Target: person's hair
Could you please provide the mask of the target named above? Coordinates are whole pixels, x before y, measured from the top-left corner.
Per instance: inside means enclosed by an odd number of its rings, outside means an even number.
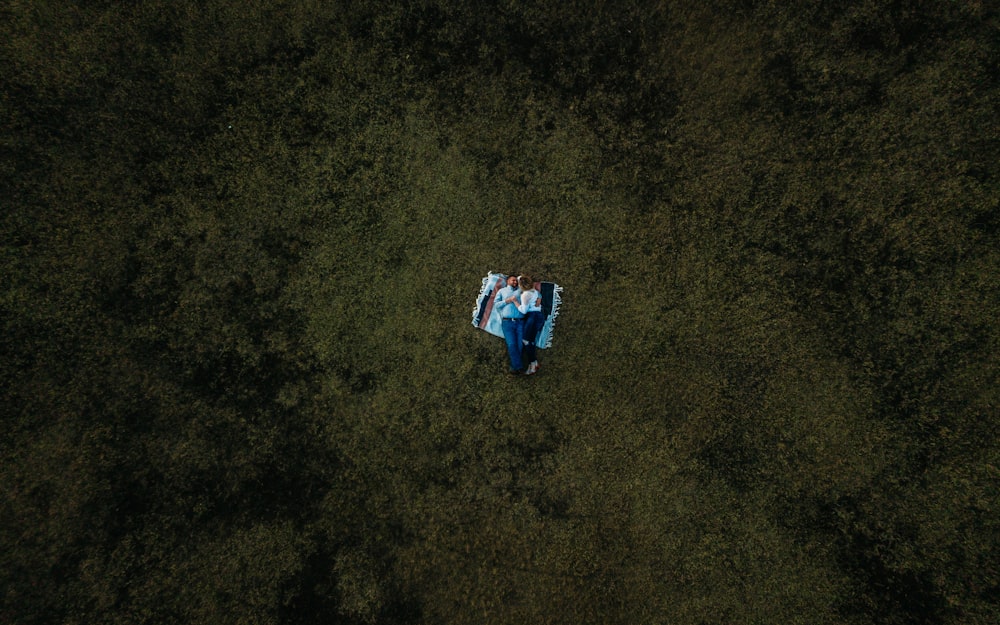
[[[528,274],[524,274],[519,277],[519,285],[521,289],[525,290],[529,290],[534,289],[534,281],[533,277]]]

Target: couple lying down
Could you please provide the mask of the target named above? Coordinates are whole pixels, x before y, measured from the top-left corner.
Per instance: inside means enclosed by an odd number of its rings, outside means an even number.
[[[498,291],[494,299],[494,309],[500,313],[503,334],[507,347],[511,374],[533,375],[538,371],[537,348],[536,343],[542,330],[545,320],[542,310],[542,296],[535,287],[535,281],[528,275],[515,276],[511,275],[506,278],[506,285]]]
[[[482,281],[482,285],[472,313],[472,325],[490,334],[504,339],[507,344],[511,373],[534,374],[538,368],[537,350],[551,347],[555,318],[559,315],[562,287],[552,282],[534,280],[532,276],[521,276],[490,272]],[[523,286],[520,278],[524,278]]]

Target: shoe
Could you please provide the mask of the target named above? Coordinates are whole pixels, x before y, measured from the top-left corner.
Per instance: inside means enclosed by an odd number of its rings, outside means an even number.
[[[537,362],[531,362],[533,363],[529,364],[528,368],[525,373],[525,375],[532,375],[536,373],[538,368]]]

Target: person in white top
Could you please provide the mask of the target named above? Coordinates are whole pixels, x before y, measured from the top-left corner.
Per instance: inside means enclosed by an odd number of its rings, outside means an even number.
[[[528,275],[523,275],[518,278],[520,290],[520,301],[517,308],[524,316],[523,336],[524,350],[524,362],[528,363],[525,375],[532,375],[536,373],[539,367],[537,352],[536,340],[544,324],[544,316],[542,312],[542,296],[535,288],[533,278]]]

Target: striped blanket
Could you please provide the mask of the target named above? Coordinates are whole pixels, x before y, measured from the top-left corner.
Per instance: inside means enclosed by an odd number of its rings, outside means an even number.
[[[499,312],[493,309],[496,293],[505,286],[507,275],[491,272],[482,281],[482,286],[477,298],[473,314],[472,324],[480,329],[499,337],[503,337],[502,325]],[[545,322],[536,343],[538,348],[547,348],[551,346],[553,326],[561,301],[561,295],[562,287],[550,282],[536,282],[534,286],[542,296],[542,312],[545,318]]]

